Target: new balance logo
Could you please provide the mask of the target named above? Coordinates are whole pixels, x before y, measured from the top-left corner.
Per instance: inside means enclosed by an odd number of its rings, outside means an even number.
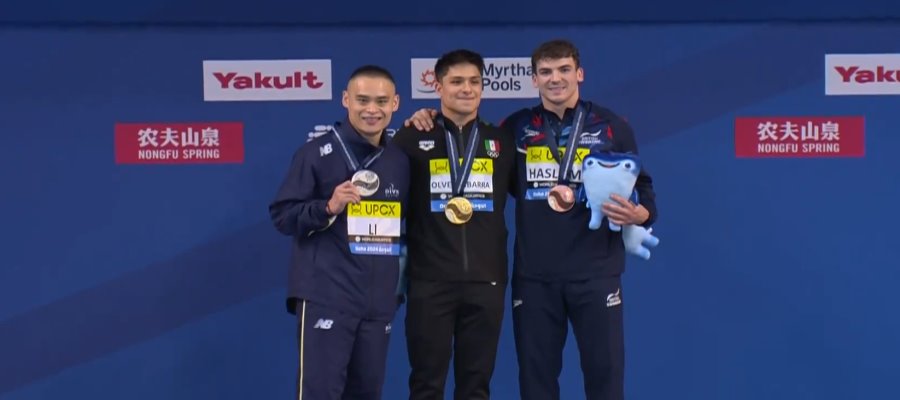
[[[333,320],[329,319],[318,319],[314,326],[314,329],[321,329],[326,330],[331,329],[331,328],[333,324]]]
[[[320,156],[324,156],[330,154],[332,151],[332,147],[331,143],[328,143],[323,146],[320,147]]]

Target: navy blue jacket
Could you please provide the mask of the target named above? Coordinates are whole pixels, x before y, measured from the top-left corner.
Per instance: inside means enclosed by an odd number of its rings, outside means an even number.
[[[557,161],[549,157],[547,140],[555,140],[556,132],[568,134],[572,128],[575,110],[567,109],[563,121],[554,113],[538,107],[520,110],[505,119],[502,126],[514,135],[517,147],[516,220],[516,234],[514,264],[514,276],[545,281],[566,281],[619,275],[624,271],[625,253],[621,232],[612,232],[607,229],[589,230],[590,211],[582,200],[577,202],[573,209],[565,213],[557,213],[550,208],[546,200],[547,190],[556,184],[556,175],[546,167]],[[639,154],[632,129],[627,122],[611,111],[590,102],[580,101],[587,114],[576,154],[577,172],[571,186],[577,195],[581,187],[580,172],[580,159],[592,149]],[[649,211],[650,217],[643,225],[649,227],[656,219],[657,215],[652,180],[646,168],[642,168],[636,184],[639,202]]]
[[[335,187],[352,177],[353,173],[343,153],[343,149],[333,132],[314,139],[300,147],[296,152],[286,177],[269,209],[271,218],[278,231],[293,238],[287,302],[289,311],[294,313],[297,300],[303,299],[332,307],[357,317],[388,321],[392,320],[400,302],[397,290],[400,274],[399,237],[380,243],[372,243],[369,234],[372,230],[383,235],[395,228],[399,233],[401,218],[405,217],[409,182],[408,160],[405,154],[387,143],[390,139],[383,133],[380,146],[387,148],[368,169],[378,174],[381,183],[375,194],[363,198],[359,206],[349,204],[343,212],[331,218],[326,214],[326,205]],[[346,122],[337,125],[344,143],[360,162],[376,150]],[[353,254],[350,247],[365,252],[388,252],[389,255]],[[348,221],[355,227],[354,232],[348,232]]]

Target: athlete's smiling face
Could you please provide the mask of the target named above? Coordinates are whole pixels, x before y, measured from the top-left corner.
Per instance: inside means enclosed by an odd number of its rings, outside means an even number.
[[[469,116],[477,113],[480,103],[483,90],[482,71],[475,65],[468,63],[459,63],[449,67],[447,73],[441,77],[436,87],[436,89],[440,96],[442,106],[454,114],[462,116]]]
[[[543,101],[547,102],[557,107],[574,107],[579,97],[579,85],[584,79],[584,73],[582,68],[577,66],[575,61],[571,56],[557,59],[541,59],[536,64],[536,69],[533,74],[533,84],[538,90]]]
[[[350,123],[361,135],[372,136],[380,134],[390,123],[392,115],[399,108],[399,97],[396,92],[395,85],[388,79],[380,77],[363,76],[358,76],[351,80],[343,94],[342,103],[347,110]]]

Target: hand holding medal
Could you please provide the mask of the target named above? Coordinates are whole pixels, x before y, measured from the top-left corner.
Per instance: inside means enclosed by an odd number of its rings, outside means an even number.
[[[349,181],[346,181],[335,187],[331,197],[327,203],[326,210],[330,215],[336,215],[342,213],[349,203],[357,204],[361,201],[361,197],[356,187]]]

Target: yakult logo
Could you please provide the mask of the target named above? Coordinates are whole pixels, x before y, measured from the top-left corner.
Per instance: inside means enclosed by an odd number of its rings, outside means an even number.
[[[533,87],[531,61],[529,57],[519,57],[517,58],[485,58],[485,67],[483,71],[483,98],[487,99],[512,98],[538,98],[537,89]],[[431,58],[413,58],[411,62],[411,73],[412,99],[436,99],[440,96],[436,91],[437,78],[434,69],[437,59]]]
[[[895,95],[900,94],[900,54],[830,54],[825,56],[825,73],[826,95]]]
[[[253,60],[223,61],[205,60],[203,64],[204,82],[204,101],[279,101],[302,100],[332,100],[331,60]]]

